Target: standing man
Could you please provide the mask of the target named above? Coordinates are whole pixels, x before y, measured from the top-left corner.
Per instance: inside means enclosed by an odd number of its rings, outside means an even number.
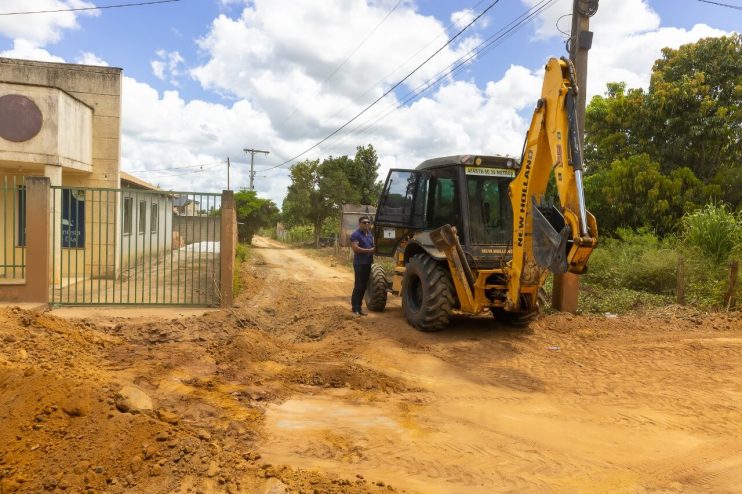
[[[354,263],[355,283],[351,298],[352,310],[354,314],[361,316],[368,315],[361,310],[364,295],[366,290],[371,270],[371,266],[373,262],[374,240],[371,230],[371,222],[369,216],[361,216],[359,219],[359,228],[351,234],[350,240],[352,249],[354,253]]]

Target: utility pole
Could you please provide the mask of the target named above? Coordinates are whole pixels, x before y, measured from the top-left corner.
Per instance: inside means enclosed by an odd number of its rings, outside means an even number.
[[[249,190],[254,190],[254,179],[255,175],[254,166],[254,156],[256,153],[260,153],[268,155],[270,151],[265,151],[245,148],[243,151],[250,154],[251,156],[250,169]]]
[[[231,158],[227,157],[227,190],[231,190],[230,187],[230,165],[231,167],[230,159]]]
[[[589,19],[597,12],[599,0],[573,0],[572,28],[569,43],[569,57],[575,68],[576,83],[579,90],[576,103],[577,122],[580,148],[584,148],[584,129],[586,101],[586,93],[588,53],[592,44],[593,33],[589,29]],[[577,275],[572,273],[554,274],[554,282],[552,296],[552,306],[558,310],[573,313],[577,311],[579,286]]]

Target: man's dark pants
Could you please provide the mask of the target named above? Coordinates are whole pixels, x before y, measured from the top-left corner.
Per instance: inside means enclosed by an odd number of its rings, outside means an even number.
[[[364,295],[367,288],[369,278],[371,270],[371,264],[361,264],[357,265],[354,265],[355,279],[354,287],[351,298],[352,310],[356,312],[360,311],[362,304]]]

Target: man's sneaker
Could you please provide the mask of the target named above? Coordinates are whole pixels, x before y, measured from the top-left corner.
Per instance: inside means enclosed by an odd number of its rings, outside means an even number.
[[[356,311],[353,311],[354,314],[358,316],[367,316],[368,314],[363,312],[360,310]]]

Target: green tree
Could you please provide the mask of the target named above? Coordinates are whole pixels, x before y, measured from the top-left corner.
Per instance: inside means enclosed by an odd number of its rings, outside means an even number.
[[[358,193],[360,197],[359,202],[365,205],[376,205],[383,186],[382,182],[378,181],[378,171],[380,166],[378,160],[378,156],[373,146],[370,144],[367,146],[358,146],[354,158],[346,172],[349,180],[353,187]]]
[[[612,167],[613,162],[646,153],[652,161],[659,164],[662,173],[669,176],[676,170],[687,168],[705,184],[714,184],[706,191],[738,208],[742,207],[742,193],[739,186],[742,170],[742,39],[738,33],[727,37],[709,38],[674,49],[664,48],[661,58],[654,64],[649,90],[627,89],[625,83],[611,83],[605,96],[595,96],[586,110],[585,149],[588,173],[599,173]]]
[[[359,146],[353,159],[345,155],[337,157],[330,156],[322,161],[316,160],[306,160],[291,167],[291,182],[282,206],[282,219],[288,226],[303,225],[311,225],[314,230],[315,243],[319,246],[319,238],[323,231],[328,231],[328,225],[334,222],[338,224],[342,205],[352,203],[375,204],[381,191],[382,184],[377,180],[379,164],[375,149],[370,145]]]
[[[257,192],[250,190],[243,189],[234,194],[236,206],[236,213],[238,224],[238,235],[239,241],[249,244],[253,236],[260,228],[269,226],[276,221],[279,212],[277,207],[273,201],[257,197]]]
[[[346,171],[352,161],[346,155],[337,158],[329,157],[321,163],[317,160],[308,160],[298,163],[291,168],[291,183],[283,203],[283,219],[289,225],[298,225],[307,224],[312,225],[314,230],[315,244],[318,246],[324,220],[338,213],[342,204],[357,201],[360,197],[349,181]]]
[[[656,61],[652,73],[648,100],[649,114],[653,115],[658,138],[651,141],[655,149],[650,151],[668,168],[687,166],[693,169],[697,176],[706,181],[710,179],[723,167],[740,164],[742,157],[741,139],[742,135],[742,35],[735,34],[728,37],[706,38],[695,43],[682,46],[676,50],[664,48],[662,58]]]
[[[689,168],[678,168],[666,175],[661,172],[659,163],[652,161],[646,153],[613,162],[609,168],[588,176],[585,181],[586,200],[599,222],[601,230],[611,235],[621,228],[649,228],[661,235],[677,231],[684,214],[703,202],[708,193],[707,189]]]
[[[646,95],[642,89],[631,89],[627,91],[625,83],[608,83],[606,97],[594,96],[586,109],[586,123],[585,158],[590,173],[609,168],[613,161],[645,152],[648,140],[652,133],[651,128],[646,124],[645,109],[644,104]]]

